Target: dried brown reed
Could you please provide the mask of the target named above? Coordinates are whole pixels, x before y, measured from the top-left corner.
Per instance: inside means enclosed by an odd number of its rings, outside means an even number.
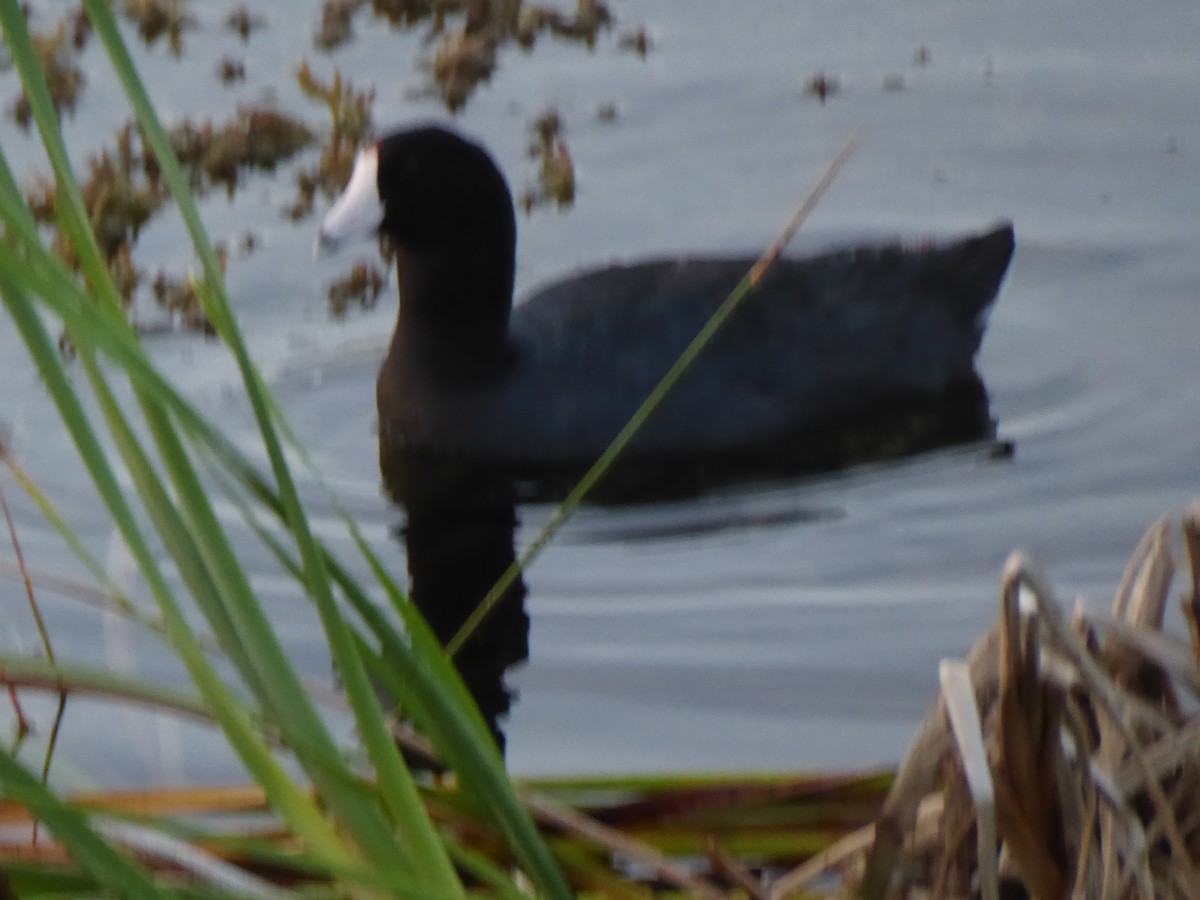
[[[1088,612],[1079,601],[1068,619],[1038,563],[1026,553],[1013,553],[1003,573],[1000,621],[977,641],[965,662],[946,660],[942,666],[942,691],[917,731],[876,824],[848,837],[773,884],[772,898],[810,891],[818,878],[836,870],[845,888],[868,900],[962,897],[1111,900],[1200,897],[1200,503],[1194,503],[1181,518],[1182,545],[1192,574],[1180,602],[1187,638],[1169,634],[1163,626],[1175,570],[1174,525],[1164,518],[1152,526],[1135,550],[1116,592],[1111,615]]]

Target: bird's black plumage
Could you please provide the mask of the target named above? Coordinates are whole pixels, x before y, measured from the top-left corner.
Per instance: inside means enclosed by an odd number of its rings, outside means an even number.
[[[516,227],[511,196],[501,173],[483,149],[446,129],[434,126],[396,132],[378,142],[375,180],[383,215],[377,226],[395,242],[401,300],[395,333],[377,384],[382,452],[426,455],[507,468],[532,481],[570,478],[598,456],[753,262],[749,259],[677,259],[612,266],[565,278],[512,305]],[[632,484],[656,482],[659,473],[689,467],[700,473],[725,467],[798,471],[982,435],[990,426],[985,397],[973,367],[988,315],[1014,250],[1013,228],[1007,223],[977,235],[939,244],[866,246],[803,259],[780,259],[738,309],[630,446],[623,466]]]

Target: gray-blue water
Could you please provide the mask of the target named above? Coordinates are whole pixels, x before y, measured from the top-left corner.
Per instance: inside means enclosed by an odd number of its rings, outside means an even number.
[[[517,773],[850,767],[896,760],[935,689],[938,659],[961,653],[996,614],[999,568],[1014,546],[1035,550],[1064,594],[1105,603],[1147,523],[1200,494],[1200,7],[1189,0],[1156,3],[1153,13],[1111,0],[1075,7],[957,0],[697,4],[660,0],[613,3],[621,27],[645,26],[654,44],[644,62],[604,37],[595,51],[544,40],[532,55],[510,51],[457,122],[489,144],[518,190],[535,177],[523,124],[550,105],[564,118],[579,185],[575,209],[520,218],[519,279],[522,288],[590,264],[651,254],[753,251],[769,243],[818,171],[852,131],[863,129],[864,143],[795,243],[799,251],[858,237],[945,235],[1011,217],[1019,244],[979,359],[1002,437],[1017,442],[1013,459],[995,462],[968,448],[860,471],[660,506],[581,512],[526,575],[532,621],[530,661],[512,676],[521,696],[508,723],[510,765]],[[399,516],[381,497],[373,427],[373,378],[395,314],[391,290],[375,311],[329,321],[323,286],[362,252],[312,263],[313,221],[292,225],[279,212],[290,201],[296,163],[259,177],[232,204],[214,193],[202,207],[212,234],[234,241],[249,228],[263,239],[255,255],[232,261],[227,282],[253,349],[321,469],[379,548],[403,571],[401,548],[389,535]],[[356,41],[328,57],[310,49],[319,4],[254,4],[269,23],[244,46],[220,25],[228,10],[201,4],[180,65],[160,47],[138,52],[163,115],[226,116],[235,104],[271,94],[319,124],[322,110],[302,103],[291,74],[302,55],[325,77],[334,67],[377,92],[376,121],[383,125],[446,115],[432,100],[415,100],[422,40],[358,17]],[[56,772],[86,783],[228,780],[238,773],[208,729],[76,698],[68,712]],[[138,588],[9,323],[0,318],[0,413],[14,451],[118,575]],[[179,670],[140,630],[42,586],[39,593],[59,655],[171,680]],[[237,437],[251,431],[223,350],[182,333],[151,341],[156,359]],[[330,681],[317,623],[286,581],[252,559],[257,582],[293,655],[315,680]],[[97,45],[84,54],[89,85],[68,131],[79,163],[126,113]],[[80,569],[3,475],[31,567],[76,576]],[[179,223],[165,214],[144,232],[138,259],[182,271],[191,257]],[[0,580],[0,640],[6,652],[37,646],[20,582]],[[36,143],[2,120],[3,150],[22,173],[37,167]],[[245,58],[248,82],[227,90],[213,72],[221,52]],[[818,71],[837,77],[842,88],[822,105],[802,87]],[[27,695],[27,706],[45,739],[53,704]],[[520,541],[527,542],[551,510],[523,508]],[[0,77],[5,104],[18,90],[10,73]],[[594,115],[607,102],[619,112],[611,124]],[[7,543],[0,564],[12,575]],[[898,74],[903,90],[883,89]]]

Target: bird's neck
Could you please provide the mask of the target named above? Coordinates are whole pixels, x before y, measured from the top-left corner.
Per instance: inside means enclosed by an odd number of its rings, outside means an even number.
[[[397,266],[400,301],[397,325],[390,352],[420,361],[429,372],[448,367],[447,376],[458,378],[484,377],[507,364],[510,356],[508,329],[514,285],[513,247],[488,247],[470,243],[449,253],[416,252],[402,248],[397,251]]]

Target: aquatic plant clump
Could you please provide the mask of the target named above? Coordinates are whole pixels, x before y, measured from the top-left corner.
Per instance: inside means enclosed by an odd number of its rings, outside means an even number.
[[[530,51],[542,35],[583,43],[589,50],[595,47],[600,33],[612,29],[615,20],[608,6],[600,0],[580,0],[573,14],[550,5],[508,0],[501,2],[470,3],[460,2],[436,3],[423,0],[328,0],[322,5],[320,22],[312,37],[316,49],[329,53],[355,38],[354,18],[369,5],[372,14],[399,29],[410,29],[426,23],[429,27],[428,42],[435,47],[421,64],[430,75],[430,82],[421,93],[438,96],[452,113],[461,110],[480,85],[486,83],[496,70],[499,52],[511,43]],[[625,33],[620,46],[645,56],[650,44],[643,30]]]
[[[1039,565],[1027,554],[1013,553],[1003,572],[1000,622],[977,641],[966,660],[942,662],[942,692],[914,738],[868,842],[847,855],[829,854],[845,865],[855,856],[863,866],[858,895],[869,900],[939,896],[1085,897],[1106,900],[1128,897],[1194,897],[1200,881],[1200,757],[1195,738],[1200,722],[1200,501],[1184,512],[1180,528],[1164,518],[1151,527],[1131,557],[1108,615],[1078,603],[1069,618]],[[1190,575],[1180,602],[1187,638],[1163,632],[1177,562],[1172,547],[1181,533]]]
[[[527,155],[539,162],[538,184],[523,192],[518,202],[528,216],[538,205],[553,203],[560,210],[572,206],[575,199],[575,174],[573,161],[563,135],[564,127],[558,111],[551,109],[538,116],[529,127],[535,137],[528,147]]]
[[[147,46],[152,46],[161,38],[166,38],[171,54],[178,58],[183,54],[182,40],[184,31],[195,27],[198,23],[188,10],[187,0],[125,0],[124,15],[137,26],[138,33]]]
[[[375,98],[374,88],[360,90],[337,69],[328,81],[322,81],[312,70],[308,61],[303,59],[296,71],[297,84],[306,97],[325,106],[329,116],[330,131],[322,143],[320,157],[315,165],[303,168],[297,174],[297,197],[285,212],[295,222],[312,214],[318,190],[325,199],[335,197],[349,177],[356,152],[372,128],[372,110]]]
[[[75,59],[75,54],[84,48],[89,33],[86,26],[86,17],[69,20],[60,20],[52,29],[32,33],[33,46],[46,77],[46,81],[56,114],[61,116],[63,112],[73,114],[80,94],[85,84],[85,78]],[[28,130],[31,120],[31,110],[28,99],[22,91],[9,108],[9,114],[22,130]]]
[[[82,197],[98,242],[124,303],[129,304],[145,277],[133,259],[132,250],[144,225],[172,199],[156,162],[136,124],[128,121],[116,132],[114,144],[89,157],[87,178],[81,185]],[[315,134],[299,120],[272,108],[242,107],[231,120],[221,125],[184,120],[170,131],[171,144],[187,169],[193,189],[201,195],[221,186],[231,198],[247,171],[270,171],[315,141]],[[164,307],[181,313],[189,328],[210,329],[191,290],[163,290],[161,273],[152,296]],[[38,177],[26,191],[26,200],[36,220],[55,228],[58,214],[55,185],[47,179]],[[70,245],[56,230],[54,245],[61,258],[73,266],[78,264]]]
[[[600,34],[614,27],[614,16],[601,0],[582,0],[573,12],[535,3],[437,4],[419,0],[331,0],[323,5],[315,45],[328,52],[354,37],[353,18],[365,10],[396,28],[410,29],[426,23],[433,48],[422,63],[432,76],[427,91],[439,97],[451,111],[459,110],[496,69],[498,52],[511,43],[529,51],[543,33],[594,48]],[[132,252],[141,230],[166,200],[151,157],[141,152],[136,136],[125,126],[117,132],[116,147],[100,148],[91,156],[84,185],[89,212],[114,279],[127,305],[148,280]],[[194,189],[202,194],[219,185],[232,197],[248,171],[268,171],[317,140],[313,132],[297,118],[268,106],[240,107],[227,122],[183,120],[171,131],[174,149],[188,167]],[[328,109],[331,130],[322,138],[320,160],[298,172],[296,196],[282,211],[295,222],[312,214],[318,196],[333,197],[346,181],[357,150],[370,130],[374,88],[357,89],[336,70],[331,79],[322,82],[303,59],[296,73],[302,92]],[[31,35],[57,114],[72,114],[86,83],[77,58],[91,34],[90,18],[80,10]],[[148,48],[165,41],[172,56],[184,63],[184,34],[200,26],[206,8],[180,0],[125,0],[117,8]],[[539,161],[538,182],[521,197],[526,212],[549,202],[562,209],[574,202],[575,170],[555,114],[553,129],[540,120],[534,126],[540,136],[531,156]],[[241,3],[225,13],[219,24],[244,42],[268,23],[258,10]],[[330,287],[331,312],[336,316],[346,311],[348,295],[357,304],[370,303],[372,293],[358,271]],[[51,182],[39,177],[26,189],[28,200],[41,222],[53,225],[55,204]],[[230,86],[246,80],[247,67],[242,58],[225,53],[208,63],[221,83]],[[651,44],[643,28],[622,32],[616,46],[645,56]],[[150,295],[162,305],[165,295],[175,299],[166,306],[176,310],[188,290],[164,289],[161,272]],[[21,92],[9,107],[9,114],[26,130],[30,124],[29,103]],[[187,308],[181,320],[205,328],[198,308]],[[55,240],[62,258],[74,263],[67,241]]]

